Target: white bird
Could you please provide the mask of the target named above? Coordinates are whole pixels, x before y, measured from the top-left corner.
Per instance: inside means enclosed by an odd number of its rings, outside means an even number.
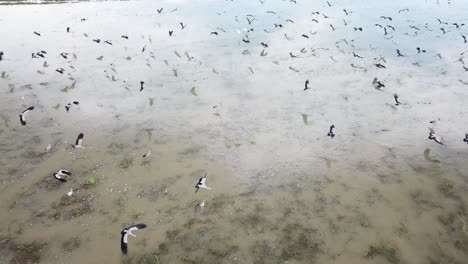
[[[26,119],[25,118],[28,113],[33,110],[34,110],[34,106],[32,106],[28,108],[21,113],[19,117],[20,117],[20,121],[23,126],[24,126],[28,123],[26,123]]]
[[[437,143],[443,145],[443,144],[440,137],[436,136],[435,132],[433,128],[429,127],[430,134],[429,132],[429,134],[428,139],[433,140]]]
[[[54,178],[55,178],[60,181],[62,182],[66,182],[67,180],[64,178],[72,175],[71,172],[70,172],[66,170],[60,170],[58,171],[53,174]]]
[[[69,189],[71,190],[67,193],[67,197],[68,195],[69,197],[73,195],[73,189]]]
[[[205,200],[204,200],[200,203],[196,205],[200,208],[204,208],[205,204]]]
[[[131,232],[141,229],[146,228],[146,225],[144,224],[137,224],[123,229],[121,232],[121,250],[123,254],[127,254],[128,250],[128,236],[130,235],[134,237],[137,237]]]
[[[206,185],[206,173],[205,176],[199,179],[199,180],[195,187],[196,187],[196,191],[197,193],[200,188],[211,190],[211,188],[207,186]]]
[[[82,134],[81,132],[78,136],[74,145],[73,146],[72,144],[73,148],[77,149],[78,148],[82,148],[83,150],[84,146],[83,148],[82,143],[84,136],[83,132]]]
[[[49,145],[44,149],[47,151],[49,151],[51,148],[51,144],[47,144]]]

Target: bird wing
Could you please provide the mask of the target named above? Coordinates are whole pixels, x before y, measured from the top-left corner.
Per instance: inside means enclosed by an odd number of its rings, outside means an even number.
[[[130,232],[140,229],[146,228],[146,225],[144,224],[138,224],[128,227],[128,229]]]
[[[82,133],[80,133],[77,138],[75,145],[81,145],[81,143],[84,137],[84,134]]]
[[[122,231],[121,236],[122,234],[121,239],[121,250],[123,254],[127,254],[128,250],[128,246],[127,243],[128,239],[128,235],[127,233]]]

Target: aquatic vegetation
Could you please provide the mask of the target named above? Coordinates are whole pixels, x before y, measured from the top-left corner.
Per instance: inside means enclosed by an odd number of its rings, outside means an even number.
[[[91,186],[96,184],[97,182],[97,180],[93,177],[88,177],[86,180],[86,185]]]

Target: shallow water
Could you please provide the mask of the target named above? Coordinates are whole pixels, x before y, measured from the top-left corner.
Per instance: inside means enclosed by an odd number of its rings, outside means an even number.
[[[89,2],[54,5],[26,5],[0,6],[0,51],[5,52],[0,65],[0,201],[0,263],[156,263],[154,255],[163,263],[465,263],[468,253],[468,208],[468,145],[462,141],[467,128],[468,74],[459,58],[468,60],[462,35],[468,36],[468,26],[455,27],[452,23],[468,24],[463,1],[335,1],[330,8],[325,1],[247,1],[145,1]],[[137,222],[149,225],[130,238],[128,256],[120,253],[120,230]],[[51,174],[62,168],[74,173],[65,184],[54,179]],[[194,185],[206,172],[211,190],[195,191]],[[444,146],[427,139],[430,125],[442,138]],[[18,115],[30,105],[36,108],[27,115],[27,126],[20,125]],[[84,132],[84,150],[70,147],[80,132]],[[376,76],[386,87],[377,91],[371,83]],[[330,124],[336,125],[334,138],[326,137]],[[46,50],[45,58],[31,58],[31,53]],[[72,101],[80,101],[67,112],[64,107]],[[397,93],[402,105],[395,106],[393,94]],[[95,185],[85,184],[90,176],[98,180]],[[376,24],[389,25],[387,35]],[[304,80],[310,79],[310,90],[304,91]],[[195,206],[203,200],[207,201],[203,211]],[[245,15],[256,16],[250,26]],[[385,70],[375,67],[376,62],[386,66]],[[241,41],[247,33],[250,44]],[[61,52],[69,53],[67,59],[60,57]],[[406,56],[398,58],[396,48]],[[150,158],[141,157],[151,149]],[[392,16],[391,22],[379,16]],[[418,54],[416,46],[427,51]],[[54,71],[63,67],[64,75]],[[450,23],[441,25],[436,18]],[[140,92],[140,80],[146,83]],[[180,21],[188,26],[181,30]]]

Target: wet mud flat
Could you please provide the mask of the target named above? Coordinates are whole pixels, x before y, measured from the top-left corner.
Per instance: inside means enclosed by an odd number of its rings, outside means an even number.
[[[462,139],[467,130],[468,74],[464,68],[467,28],[466,3],[445,1],[396,1],[370,4],[362,1],[307,2],[303,1],[166,1],[99,1],[53,5],[13,5],[0,7],[0,35],[7,36],[0,45],[3,54],[0,70],[0,263],[413,263],[464,263],[468,255],[468,189],[467,145]],[[120,253],[120,233],[123,228],[142,222],[148,226],[129,238],[128,255]],[[51,175],[64,168],[73,174],[63,183]],[[206,174],[209,188],[196,191],[195,184]],[[83,149],[72,147],[79,133],[84,133]],[[428,138],[430,126],[441,138],[443,145]],[[32,106],[23,126],[18,118],[22,111]],[[333,138],[327,134],[332,123],[335,127]]]

